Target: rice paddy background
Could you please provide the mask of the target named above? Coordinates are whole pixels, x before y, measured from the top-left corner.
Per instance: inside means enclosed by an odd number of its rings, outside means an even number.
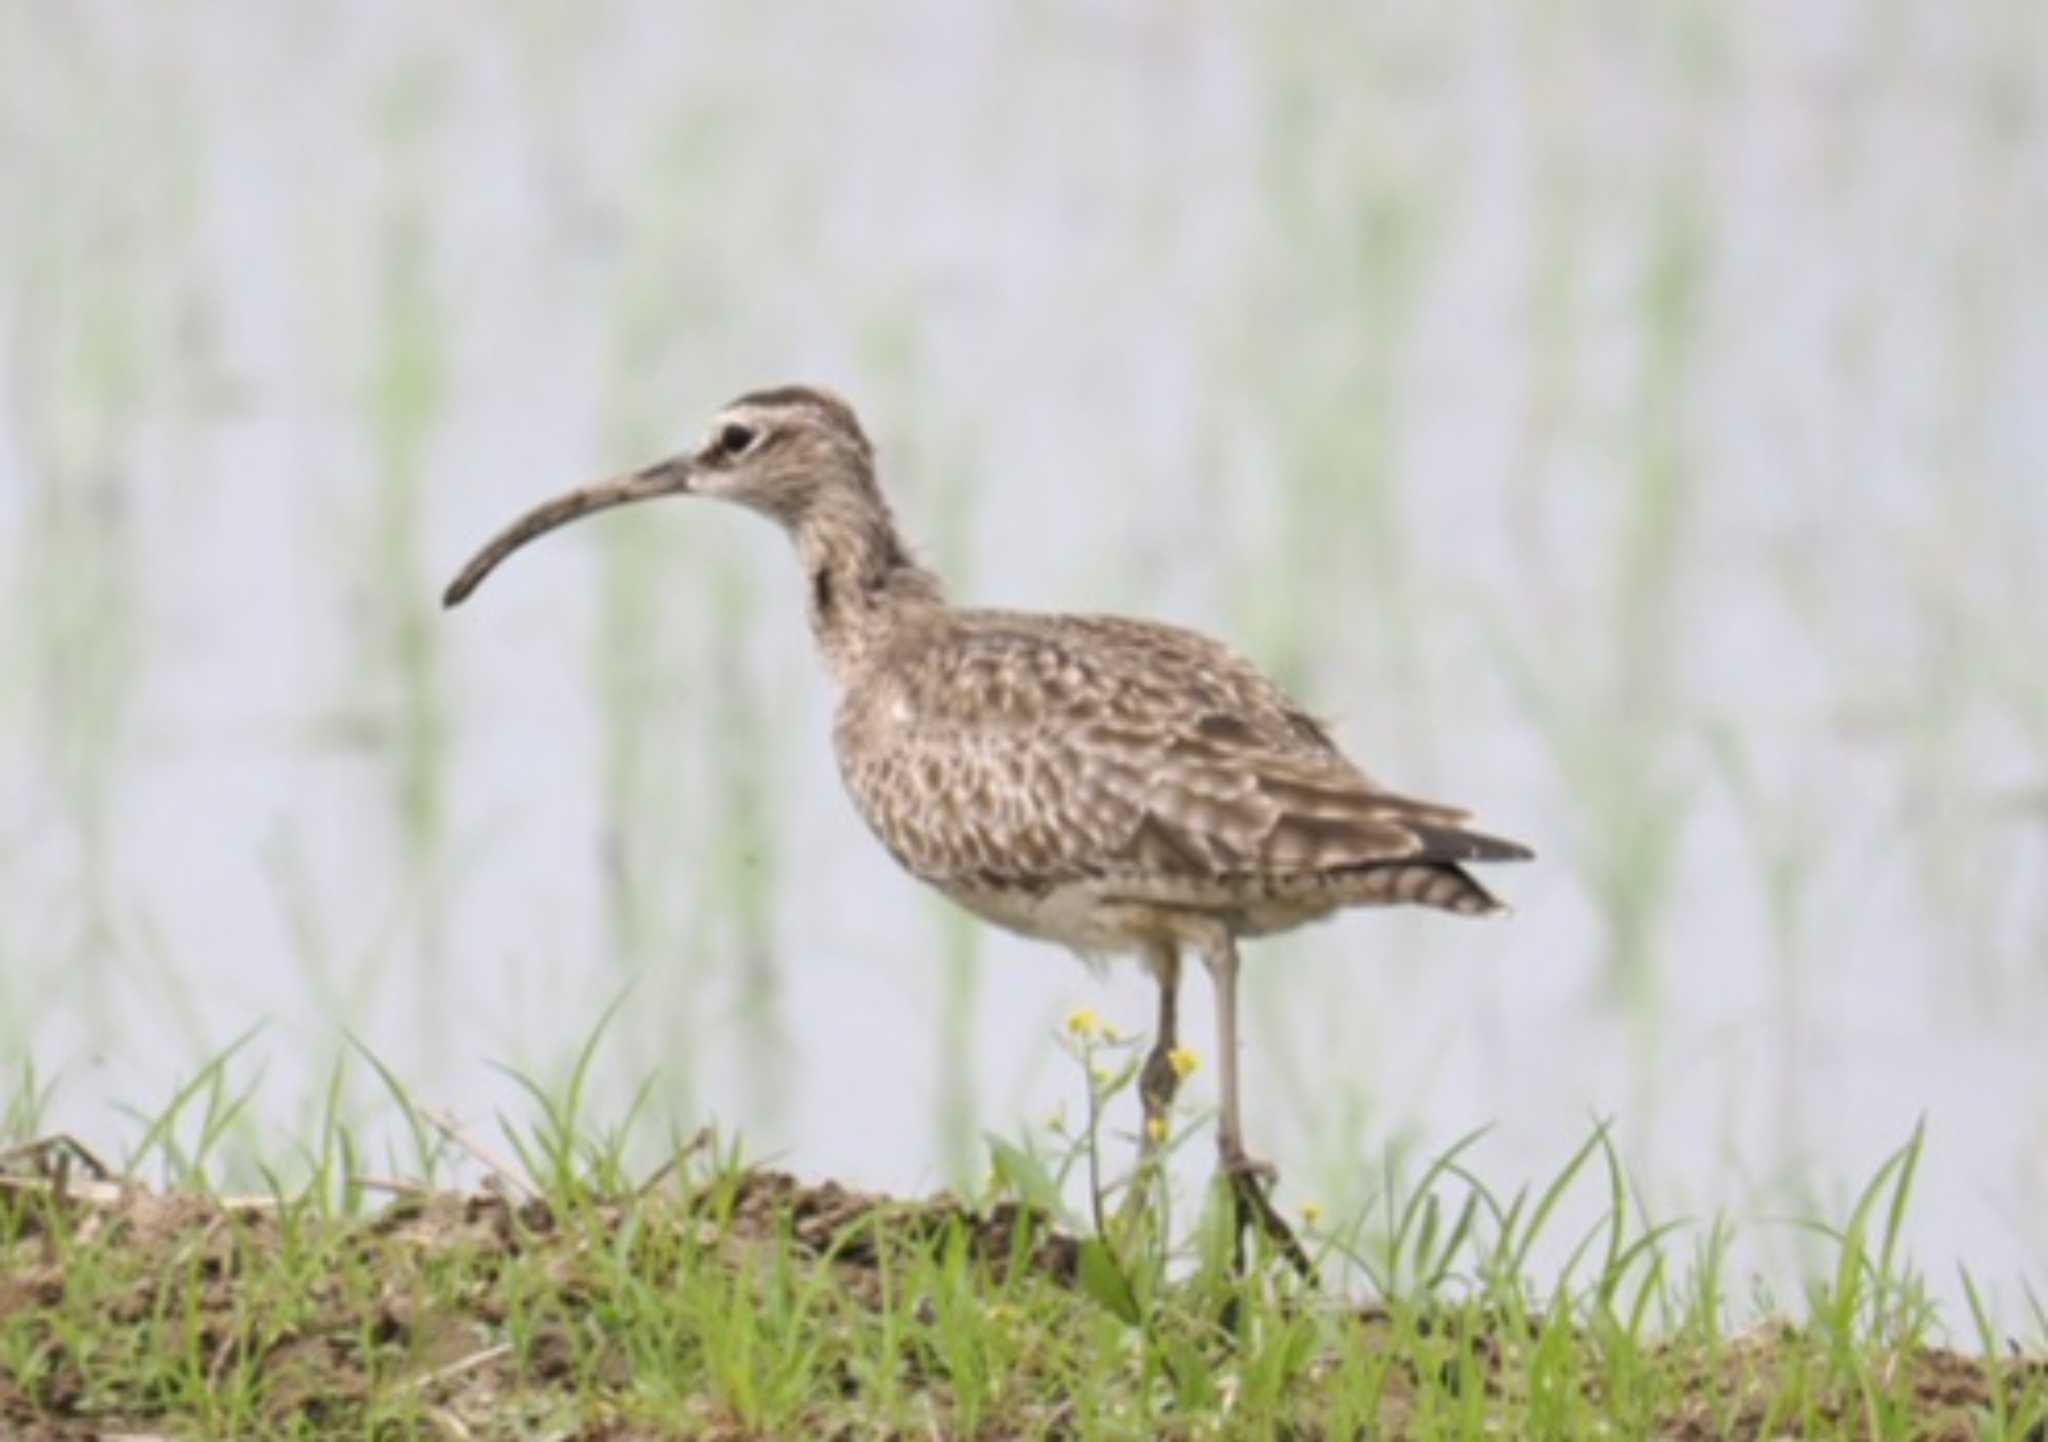
[[[1389,1150],[1422,1156],[1492,1122],[1472,1163],[1503,1188],[1550,1174],[1606,1116],[1658,1212],[1778,1217],[1827,1211],[1927,1118],[1911,1243],[1940,1286],[1959,1256],[2010,1312],[2048,1245],[2048,578],[2048,22],[2036,4],[1306,6],[1253,18],[1221,5],[862,6],[802,15],[729,4],[3,4],[0,28],[0,1062],[17,1096],[50,1087],[41,1125],[121,1136],[236,1038],[245,1167],[309,1125],[353,1035],[425,1100],[485,1125],[522,1096],[501,1066],[558,1078],[621,991],[590,1105],[616,1117],[651,1074],[650,1141],[715,1116],[803,1173],[916,1191],[982,1167],[981,1131],[1009,1132],[1081,1094],[1050,1038],[1072,1006],[1149,1026],[1150,983],[1126,970],[1103,987],[1058,952],[965,923],[897,874],[842,800],[825,740],[830,713],[783,540],[750,516],[685,503],[611,516],[521,555],[457,616],[437,611],[437,589],[478,540],[537,497],[682,447],[732,393],[795,378],[841,388],[867,416],[905,523],[964,599],[1153,614],[1229,635],[1334,720],[1342,742],[1387,782],[1478,808],[1542,859],[1501,877],[1510,923],[1360,914],[1249,954],[1252,1139],[1282,1164],[1287,1201],[1362,1206]],[[342,1085],[368,1135],[392,1120],[375,1072],[357,1063]],[[1803,1240],[1789,1227],[1763,1274],[1793,1287]],[[1209,1051],[1207,988],[1195,980],[1184,1023]]]

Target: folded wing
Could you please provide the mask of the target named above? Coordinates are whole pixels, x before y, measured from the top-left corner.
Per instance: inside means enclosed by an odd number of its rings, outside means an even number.
[[[1005,627],[996,613],[966,613],[962,631],[937,653],[927,648],[915,673],[893,672],[886,694],[851,698],[841,720],[840,750],[849,788],[876,833],[911,871],[934,882],[973,880],[1028,886],[1127,876],[1196,881],[1348,871],[1393,862],[1458,862],[1524,859],[1526,848],[1466,828],[1467,813],[1383,791],[1336,749],[1323,728],[1241,658],[1205,638],[1173,628],[1105,618],[1064,618],[1060,627]],[[851,746],[851,728],[867,728]]]

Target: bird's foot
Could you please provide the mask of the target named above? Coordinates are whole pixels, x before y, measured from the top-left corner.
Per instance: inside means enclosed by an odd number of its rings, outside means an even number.
[[[1250,1156],[1241,1149],[1231,1148],[1224,1150],[1221,1156],[1221,1167],[1235,1186],[1244,1181],[1259,1184],[1268,1190],[1277,1185],[1278,1176],[1277,1167],[1268,1161]]]
[[[1301,1278],[1312,1283],[1317,1280],[1315,1268],[1293,1230],[1271,1201],[1271,1190],[1277,1183],[1277,1169],[1270,1163],[1249,1156],[1240,1148],[1226,1148],[1222,1157],[1222,1169],[1229,1183],[1234,1201],[1238,1269],[1243,1270],[1243,1235],[1254,1224]]]

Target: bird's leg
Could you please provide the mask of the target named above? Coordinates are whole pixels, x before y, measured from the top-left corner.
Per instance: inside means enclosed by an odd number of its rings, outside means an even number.
[[[1169,1112],[1181,1079],[1172,1057],[1178,1046],[1177,1029],[1177,1002],[1181,963],[1177,948],[1169,942],[1154,942],[1147,950],[1144,961],[1159,985],[1159,1009],[1155,1040],[1139,1076],[1139,1088],[1144,1114],[1144,1132],[1141,1141],[1141,1159],[1155,1155],[1163,1145],[1169,1125]]]
[[[1234,938],[1220,928],[1213,942],[1202,953],[1216,993],[1220,1083],[1222,1095],[1218,1134],[1220,1158],[1225,1171],[1234,1176],[1249,1175],[1270,1183],[1278,1178],[1273,1166],[1250,1157],[1244,1146],[1240,1095],[1237,1002],[1239,960]]]
[[[1244,1146],[1239,1080],[1237,993],[1239,959],[1234,937],[1220,926],[1201,952],[1216,992],[1219,1062],[1222,1108],[1217,1132],[1221,1166],[1232,1189],[1236,1211],[1235,1243],[1240,1271],[1243,1265],[1243,1233],[1254,1222],[1304,1278],[1314,1280],[1314,1269],[1294,1233],[1272,1203],[1269,1189],[1277,1180],[1277,1171],[1271,1164],[1252,1158]]]
[[[1137,1168],[1131,1176],[1119,1217],[1130,1220],[1148,1212],[1148,1201],[1155,1193],[1162,1210],[1167,1193],[1160,1164],[1170,1126],[1170,1109],[1181,1079],[1173,1063],[1177,1044],[1177,1005],[1181,963],[1177,947],[1172,942],[1149,942],[1143,954],[1144,963],[1159,985],[1159,1010],[1156,1039],[1138,1075],[1138,1089],[1144,1112]],[[1164,1211],[1155,1214],[1157,1225],[1164,1226]]]

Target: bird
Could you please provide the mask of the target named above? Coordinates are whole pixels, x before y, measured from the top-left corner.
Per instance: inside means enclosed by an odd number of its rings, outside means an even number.
[[[1326,724],[1230,647],[1191,629],[1137,618],[960,607],[905,543],[878,480],[875,451],[852,406],[823,387],[786,385],[744,394],[716,413],[701,446],[542,503],[493,536],[445,589],[444,606],[459,606],[508,555],[547,531],[602,509],[676,494],[734,502],[779,524],[791,539],[802,573],[810,632],[838,696],[831,737],[846,791],[868,827],[903,870],[997,927],[1064,946],[1089,961],[1134,954],[1158,984],[1157,1026],[1137,1079],[1148,1139],[1160,1137],[1180,1080],[1178,997],[1185,962],[1198,957],[1214,988],[1219,1081],[1218,1160],[1240,1203],[1238,1237],[1256,1222],[1301,1266],[1301,1250],[1270,1200],[1278,1172],[1246,1147],[1240,1083],[1239,943],[1327,918],[1349,907],[1412,904],[1471,917],[1505,910],[1466,866],[1530,859],[1529,847],[1469,827],[1469,812],[1388,791],[1343,754]]]

